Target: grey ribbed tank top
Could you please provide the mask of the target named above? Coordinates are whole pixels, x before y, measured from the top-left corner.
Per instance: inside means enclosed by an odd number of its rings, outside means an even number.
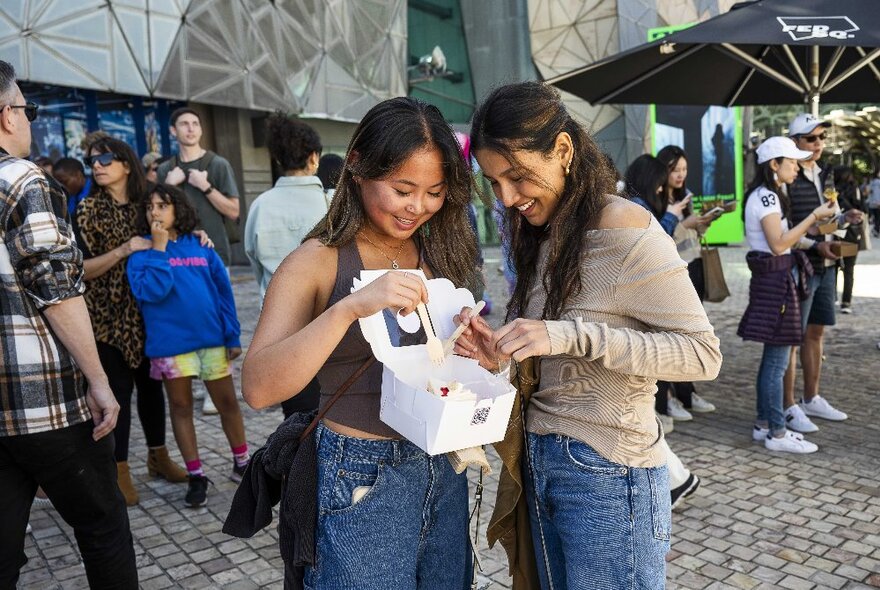
[[[396,438],[403,437],[379,419],[381,389],[383,365],[376,361],[337,401],[324,417],[337,423],[378,436]],[[321,386],[320,408],[323,409],[337,390],[373,353],[362,332],[358,321],[354,321],[340,342],[316,375]],[[328,308],[350,294],[354,278],[359,276],[364,267],[355,240],[338,248],[338,257],[336,281],[326,308]],[[398,331],[401,346],[423,343],[427,340],[422,329],[415,334],[409,334],[400,330],[390,313],[386,311],[386,322]]]

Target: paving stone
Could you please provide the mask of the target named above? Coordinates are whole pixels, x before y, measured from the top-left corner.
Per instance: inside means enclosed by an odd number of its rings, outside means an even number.
[[[722,304],[707,304],[706,310],[720,338],[725,359],[719,378],[711,384],[696,384],[699,393],[718,407],[715,413],[698,415],[691,422],[679,423],[667,439],[678,455],[702,480],[701,489],[673,513],[673,542],[667,565],[668,588],[762,590],[766,588],[863,590],[880,586],[880,444],[876,429],[877,415],[859,410],[876,407],[875,374],[880,358],[875,346],[880,330],[870,318],[880,317],[880,249],[860,253],[856,273],[856,314],[838,317],[838,325],[827,332],[822,387],[835,383],[848,393],[838,403],[851,417],[844,423],[822,423],[820,431],[809,437],[820,445],[820,452],[806,456],[771,454],[751,442],[750,432],[754,411],[754,379],[760,357],[761,346],[741,341],[734,333],[746,304],[749,274],[744,264],[745,248],[720,249],[731,296]],[[129,512],[143,589],[186,588],[281,589],[283,572],[278,546],[277,509],[273,513],[274,523],[250,539],[233,539],[221,531],[236,486],[228,480],[229,450],[217,416],[202,417],[197,410],[195,418],[203,463],[215,482],[208,507],[196,510],[183,507],[184,486],[149,478],[146,473],[146,448],[136,414],[133,418],[130,464],[142,501]],[[29,559],[20,578],[20,589],[48,590],[84,587],[87,582],[71,530],[53,509],[34,509],[30,518],[35,532],[26,538],[25,552]],[[252,337],[259,308],[258,289],[247,268],[232,268],[233,282],[245,348]],[[280,409],[257,412],[242,404],[249,443],[256,450],[282,420]],[[506,558],[499,545],[488,551],[483,535],[480,548],[484,570],[480,580],[493,582],[492,588],[511,588]],[[504,309],[504,279],[497,272],[498,248],[485,251],[487,284],[497,309]],[[485,483],[481,536],[493,508],[498,469]],[[183,463],[173,443],[168,447],[175,462]],[[240,384],[240,360],[234,365],[234,379]],[[497,311],[487,319],[497,326],[501,318]],[[196,384],[194,393],[204,393],[203,385]],[[498,466],[497,456],[490,451],[491,460]]]

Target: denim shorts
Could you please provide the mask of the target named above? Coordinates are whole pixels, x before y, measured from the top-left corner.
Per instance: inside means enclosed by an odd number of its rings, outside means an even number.
[[[528,433],[528,441],[532,464],[526,487],[539,574],[542,590],[573,590],[620,589],[661,590],[665,588],[665,557],[670,547],[671,503],[667,467],[634,468],[609,461],[584,442],[559,434],[540,435]]]
[[[345,436],[319,425],[316,431],[318,462],[318,524],[316,534],[316,564],[305,571],[304,588],[315,590],[415,590],[465,590],[470,587],[472,566],[468,527],[468,492],[466,475],[455,473],[445,455],[431,456],[406,440],[370,440]]]
[[[808,324],[827,326],[833,326],[836,322],[834,305],[836,293],[836,272],[835,267],[828,267],[822,272],[816,272],[809,280],[811,296],[801,302],[802,322],[805,330]]]

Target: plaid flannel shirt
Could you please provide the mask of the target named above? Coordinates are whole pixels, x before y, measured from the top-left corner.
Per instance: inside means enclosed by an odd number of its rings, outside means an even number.
[[[3,291],[0,305],[0,436],[24,435],[62,428],[89,420],[91,416],[85,401],[82,375],[70,354],[55,336],[41,310],[46,307],[80,295],[84,292],[82,257],[66,217],[66,195],[58,183],[47,176],[33,163],[13,157],[0,149],[0,279]]]

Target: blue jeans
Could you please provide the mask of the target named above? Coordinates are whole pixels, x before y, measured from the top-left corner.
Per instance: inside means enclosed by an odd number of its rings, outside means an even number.
[[[532,463],[531,476],[524,478],[533,485],[526,485],[539,574],[542,590],[599,590],[622,589],[661,590],[665,587],[665,558],[670,546],[671,511],[667,467],[663,466],[652,468],[633,468],[608,461],[585,443],[560,435],[539,435],[528,433],[528,442]]]
[[[765,344],[757,377],[756,387],[757,391],[756,420],[760,423],[768,422],[771,435],[778,437],[785,433],[785,421],[783,409],[783,380],[790,361],[791,346],[781,346]]]
[[[370,440],[345,436],[319,425],[316,431],[318,454],[318,519],[316,537],[317,553],[315,566],[306,570],[304,580],[305,589],[410,590],[418,589],[465,590],[470,587],[472,566],[468,527],[468,494],[466,474],[456,475],[445,455],[431,456],[406,440]]]

